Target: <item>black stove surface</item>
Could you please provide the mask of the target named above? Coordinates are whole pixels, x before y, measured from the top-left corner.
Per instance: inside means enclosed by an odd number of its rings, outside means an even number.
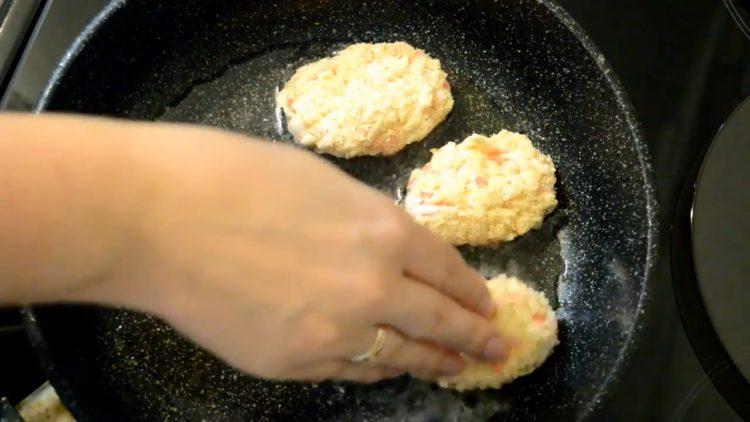
[[[662,233],[668,234],[678,195],[692,167],[729,114],[750,92],[750,46],[721,3],[714,0],[685,0],[678,2],[643,0],[558,0],[590,35],[613,66],[630,96],[641,122],[650,148],[658,189]],[[644,421],[648,420],[723,421],[741,420],[713,386],[691,348],[681,323],[673,292],[665,234],[658,271],[652,285],[652,296],[638,346],[613,393],[606,400],[594,420]],[[53,67],[73,37],[108,0],[47,0],[38,20],[39,27],[24,56],[19,56],[15,78],[6,78],[7,91],[2,103],[6,109],[30,110]],[[6,396],[15,403],[44,381],[21,331],[16,326],[21,322],[14,310],[0,311],[0,396]]]
[[[582,0],[561,1],[596,41],[622,81],[641,120],[651,154],[657,187],[663,236],[657,273],[652,285],[652,298],[638,348],[622,377],[619,387],[601,410],[599,417],[605,420],[651,420],[724,421],[741,420],[716,390],[694,353],[682,324],[673,292],[668,249],[668,236],[678,198],[684,183],[689,183],[694,163],[701,158],[708,145],[731,112],[750,92],[750,45],[719,1],[682,1],[677,8],[672,2],[625,1],[589,2]]]

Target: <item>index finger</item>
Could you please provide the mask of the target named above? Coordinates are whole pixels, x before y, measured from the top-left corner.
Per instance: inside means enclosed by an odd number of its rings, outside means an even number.
[[[458,302],[466,308],[486,317],[491,317],[495,313],[496,306],[491,297],[484,278],[475,270],[468,265],[460,254],[455,248],[427,230],[416,222],[410,221],[408,238],[405,259],[405,276],[420,281],[429,285]]]
[[[455,351],[465,353],[480,359],[495,362],[505,357],[505,345],[494,325],[487,320],[461,306],[449,297],[422,283],[408,278],[394,280],[392,287],[394,294],[398,294],[399,300],[389,301],[370,317],[381,324],[386,324],[396,328],[412,339],[432,342]]]

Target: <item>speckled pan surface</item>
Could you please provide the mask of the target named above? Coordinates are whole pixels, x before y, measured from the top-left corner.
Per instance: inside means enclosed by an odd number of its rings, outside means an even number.
[[[490,135],[504,128],[528,134],[538,148],[552,157],[558,169],[560,207],[541,228],[497,249],[463,248],[466,258],[488,276],[504,271],[523,277],[548,294],[561,322],[561,344],[543,368],[499,391],[458,394],[405,378],[370,386],[281,384],[255,380],[237,373],[195,347],[155,319],[126,312],[73,306],[28,310],[31,335],[61,396],[81,420],[124,419],[151,420],[478,420],[579,419],[589,414],[612,384],[638,329],[656,241],[655,204],[646,151],[627,100],[606,62],[573,21],[554,3],[537,0],[471,1],[271,1],[130,0],[113,2],[70,50],[47,89],[38,109],[104,114],[141,119],[197,122],[286,142],[291,140],[274,108],[274,92],[298,66],[355,42],[407,41],[442,61],[457,100],[452,113],[423,143],[413,144],[392,158],[330,159],[354,176],[399,199],[410,170],[429,160],[429,149],[477,132]]]

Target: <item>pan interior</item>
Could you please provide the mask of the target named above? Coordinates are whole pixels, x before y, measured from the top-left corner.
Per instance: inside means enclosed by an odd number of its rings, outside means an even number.
[[[326,157],[353,176],[400,200],[409,172],[430,159],[430,149],[475,133],[490,135],[504,129],[527,133],[537,147],[552,157],[557,167],[559,207],[540,228],[498,248],[460,248],[466,259],[488,277],[503,271],[520,276],[548,295],[561,321],[561,344],[542,369],[500,390],[460,394],[406,377],[369,386],[326,383],[315,385],[261,381],[239,374],[153,318],[129,312],[88,308],[49,308],[36,311],[39,330],[38,346],[50,351],[48,366],[60,385],[73,391],[61,393],[83,413],[97,415],[99,405],[113,406],[138,419],[302,419],[311,417],[331,419],[477,420],[582,417],[596,404],[618,366],[638,320],[651,249],[651,194],[636,133],[632,130],[626,105],[617,97],[617,88],[601,69],[601,58],[587,49],[554,12],[556,6],[534,0],[452,2],[286,1],[249,6],[244,2],[165,1],[158,5],[145,1],[129,0],[113,10],[59,76],[42,106],[48,109],[205,124],[282,142],[292,141],[275,109],[274,94],[300,65],[328,55],[353,42],[406,41],[439,59],[448,74],[456,104],[450,116],[423,142],[412,144],[393,157],[365,157],[348,160]],[[139,21],[139,31],[130,30],[132,21]],[[62,326],[80,327],[72,334]]]

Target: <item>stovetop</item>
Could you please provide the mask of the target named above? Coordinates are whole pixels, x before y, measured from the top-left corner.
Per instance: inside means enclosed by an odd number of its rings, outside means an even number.
[[[599,46],[620,77],[639,115],[650,148],[658,191],[662,232],[668,234],[678,196],[691,168],[731,111],[750,93],[750,46],[721,3],[714,0],[684,0],[677,2],[642,0],[558,0],[582,26]],[[622,375],[619,384],[593,420],[639,420],[731,421],[740,419],[713,386],[691,348],[681,323],[673,292],[667,249],[668,236],[664,236],[659,267],[652,285],[651,300],[638,346]],[[108,0],[39,0],[39,7],[29,20],[38,26],[26,51],[15,55],[16,76],[3,78],[0,60],[0,92],[7,91],[0,104],[10,110],[30,110],[52,68],[74,36]],[[44,377],[24,336],[17,310],[5,310],[0,312],[0,393],[15,404],[44,382]],[[4,10],[10,0],[0,0],[0,21]]]

